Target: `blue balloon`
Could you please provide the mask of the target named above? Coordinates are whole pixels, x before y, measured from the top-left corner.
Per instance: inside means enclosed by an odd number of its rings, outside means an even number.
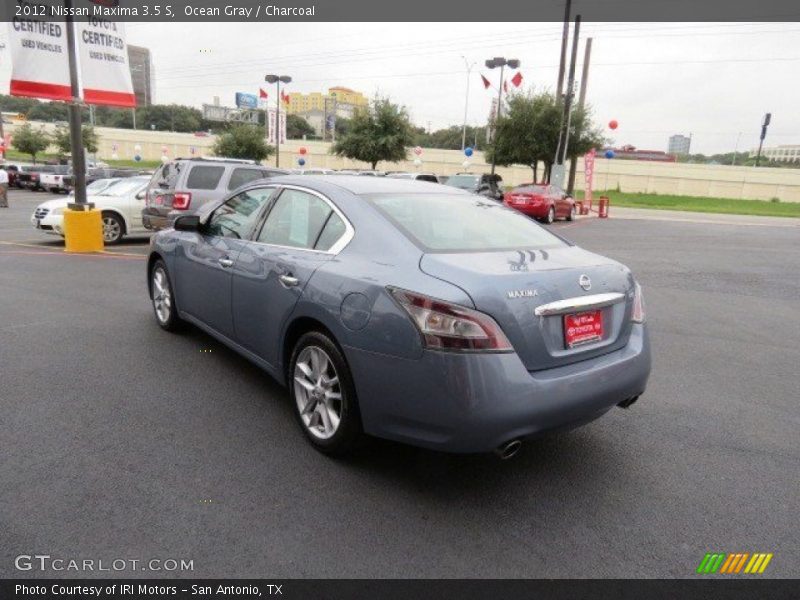
[[[298,164],[301,166],[303,166],[307,163],[306,162],[304,158],[299,158],[298,160]]]
[[[138,154],[134,156],[134,161],[139,162],[143,159],[142,158],[141,155]]]
[[[466,147],[464,151],[464,153],[467,157],[471,157],[473,155],[473,151],[474,152],[472,147]]]
[[[605,158],[610,159],[614,158],[615,154],[613,150],[609,149],[604,153]]]

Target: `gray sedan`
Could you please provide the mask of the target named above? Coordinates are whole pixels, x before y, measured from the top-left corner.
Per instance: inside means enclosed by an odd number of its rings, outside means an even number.
[[[150,295],[158,325],[171,332],[188,322],[204,330],[287,385],[298,422],[310,442],[323,453],[340,454],[353,449],[366,434],[445,451],[515,453],[524,438],[586,424],[616,406],[628,407],[644,392],[650,370],[650,353],[641,288],[625,266],[580,248],[546,230],[523,215],[483,198],[434,183],[342,175],[282,177],[253,183],[194,215],[183,216],[152,238],[147,270]]]

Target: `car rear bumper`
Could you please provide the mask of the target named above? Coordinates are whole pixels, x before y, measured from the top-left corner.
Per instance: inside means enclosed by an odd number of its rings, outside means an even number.
[[[550,207],[548,204],[530,205],[506,204],[507,207],[514,209],[528,216],[536,218],[543,218],[547,216]]]
[[[170,227],[171,227],[174,220],[179,214],[172,213],[153,207],[147,207],[143,209],[141,214],[144,227],[149,230],[156,231]]]
[[[577,427],[599,417],[616,405],[644,393],[649,375],[651,362],[648,334],[645,325],[634,324],[627,346],[621,349],[593,359],[543,371],[528,372],[515,353],[469,354],[426,351],[418,361],[377,354],[346,347],[345,353],[353,371],[365,431],[373,435],[439,450],[455,452],[488,452],[511,440]]]

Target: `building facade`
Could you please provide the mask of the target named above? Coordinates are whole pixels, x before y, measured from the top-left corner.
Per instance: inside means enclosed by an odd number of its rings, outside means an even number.
[[[690,154],[691,138],[677,133],[669,138],[668,147],[668,154]]]
[[[139,107],[153,105],[155,96],[154,81],[154,70],[151,53],[148,48],[130,45],[128,45],[128,56],[132,82],[137,104]]]
[[[333,112],[335,107],[335,111],[338,116],[349,118],[357,108],[369,106],[369,100],[360,92],[344,87],[331,87],[326,94],[318,92],[312,92],[307,94],[297,93],[289,93],[288,113],[302,115],[312,111]]]
[[[762,157],[771,160],[782,162],[800,162],[800,145],[780,145],[773,147],[766,147],[762,149]],[[757,154],[757,148],[750,151],[750,157],[755,157]]]

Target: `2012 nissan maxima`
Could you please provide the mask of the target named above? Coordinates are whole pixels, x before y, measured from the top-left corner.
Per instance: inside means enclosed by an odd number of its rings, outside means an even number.
[[[624,265],[582,249],[549,232],[530,219],[491,200],[435,184],[394,179],[347,176],[284,177],[253,183],[194,215],[181,216],[171,228],[153,235],[147,268],[150,295],[158,325],[169,331],[189,321],[252,361],[288,387],[298,421],[310,442],[321,451],[338,455],[353,448],[365,434],[451,452],[495,451],[509,457],[526,437],[575,427],[597,418],[615,406],[630,406],[645,390],[651,362],[641,287]]]

